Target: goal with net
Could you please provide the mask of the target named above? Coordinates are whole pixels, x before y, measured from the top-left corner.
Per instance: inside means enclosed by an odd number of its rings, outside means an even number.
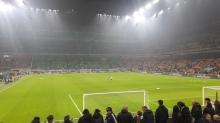
[[[219,96],[218,98],[218,94],[220,91],[220,86],[205,86],[204,88],[203,86],[202,93],[202,97],[203,107],[205,104],[205,100],[204,102],[205,98],[210,98],[212,100],[218,100]]]
[[[91,69],[80,69],[80,73],[91,73]]]
[[[97,108],[100,109],[105,112],[107,106],[108,107],[112,107],[114,112],[120,112],[123,105],[127,105],[129,109],[130,112],[136,112],[141,109],[142,106],[147,106],[149,109],[149,94],[147,91],[143,90],[137,90],[135,91],[127,91],[115,92],[111,92],[95,93],[83,94],[83,109],[88,109],[92,111]]]

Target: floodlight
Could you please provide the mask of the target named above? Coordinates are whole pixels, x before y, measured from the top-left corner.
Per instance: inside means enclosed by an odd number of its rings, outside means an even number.
[[[144,7],[147,9],[151,7],[151,4],[149,3]]]
[[[99,16],[99,14],[96,15]]]
[[[146,19],[142,16],[136,16],[135,19],[137,22],[144,21]]]
[[[10,10],[14,8],[15,7],[9,4],[6,4],[0,1],[0,7],[1,9],[0,10],[6,11],[4,10]]]
[[[154,14],[152,17],[156,18],[157,16],[157,14]]]
[[[154,4],[158,3],[160,1],[158,0],[154,0],[153,3]]]
[[[24,5],[24,2],[21,0],[17,0],[17,2],[20,6]]]
[[[143,7],[142,9],[141,7],[139,10],[140,13],[143,13],[144,11]]]
[[[134,16],[137,16],[138,14],[138,12],[134,12]]]
[[[161,14],[163,13],[163,10],[162,10],[158,13]]]
[[[175,4],[178,5],[179,5],[179,3]]]
[[[170,9],[169,7],[168,10]]]
[[[126,19],[130,19],[130,16],[126,16]]]

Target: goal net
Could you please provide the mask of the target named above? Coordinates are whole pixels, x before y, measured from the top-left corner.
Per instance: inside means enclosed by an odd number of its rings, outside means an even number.
[[[111,92],[97,93],[83,94],[83,109],[88,109],[92,111],[97,108],[101,110],[104,114],[107,107],[112,107],[113,111],[117,113],[121,111],[123,105],[127,105],[129,110],[129,112],[136,113],[139,109],[140,111],[142,106],[147,106],[149,109],[149,94],[147,91],[143,90],[139,90],[135,91],[129,91],[115,92]]]
[[[203,107],[205,104],[205,100],[204,102],[205,98],[210,98],[211,101],[218,99],[217,100],[219,99],[219,95],[218,95],[220,91],[220,86],[205,86],[207,87],[203,87],[202,92],[202,97]]]
[[[80,69],[80,73],[91,73],[91,69]]]

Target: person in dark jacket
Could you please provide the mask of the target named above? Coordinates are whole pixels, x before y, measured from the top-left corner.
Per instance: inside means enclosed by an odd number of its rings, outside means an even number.
[[[210,114],[205,114],[204,113],[203,118],[202,117],[199,121],[199,123],[212,123],[212,119]]]
[[[202,117],[202,108],[200,104],[194,100],[192,100],[192,105],[191,114],[194,119],[195,119],[194,123],[198,123],[199,121]]]
[[[189,108],[187,106],[186,107],[184,103],[180,101],[180,102],[177,103],[178,106],[181,111],[182,117],[182,123],[191,123],[192,122],[192,118],[190,114]]]
[[[158,101],[159,105],[159,106],[156,110],[155,115],[155,119],[156,123],[166,123],[169,117],[168,113],[168,109],[163,105],[163,101],[161,100]]]
[[[95,109],[93,116],[94,120],[94,123],[104,123],[104,121],[103,116],[99,113],[102,112],[98,109]]]
[[[94,123],[94,121],[92,115],[90,114],[88,109],[84,109],[83,114],[83,116],[79,118],[78,123]]]
[[[133,117],[131,113],[129,112],[128,111],[128,107],[124,105],[122,108],[121,112],[118,114],[117,119],[118,123],[133,123]]]
[[[143,113],[143,117],[146,121],[148,123],[154,123],[154,115],[152,111],[150,110],[145,106],[143,106],[142,109]]]
[[[220,102],[217,100],[214,101],[215,113],[218,115],[220,115]]]
[[[73,123],[73,119],[71,120],[70,121],[70,116],[68,115],[67,114],[64,118],[64,123]]]
[[[173,123],[182,123],[182,116],[181,111],[180,111],[178,106],[176,104],[173,108],[172,117]]]
[[[142,113],[143,112],[139,111],[137,112],[137,116],[134,117],[134,123],[147,123],[145,119],[143,119]]]
[[[208,113],[209,114],[210,114],[212,118],[215,113],[215,111],[212,106],[211,102],[208,102],[207,101],[206,106],[203,111],[203,115]]]
[[[117,123],[117,120],[115,114],[113,112],[111,107],[107,107],[106,109],[107,113],[105,121],[105,123]]]

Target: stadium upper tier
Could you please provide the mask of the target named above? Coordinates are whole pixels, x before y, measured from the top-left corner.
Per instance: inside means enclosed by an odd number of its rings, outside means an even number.
[[[12,29],[8,28],[0,28],[0,52],[18,53],[49,53],[72,54],[119,54],[123,55],[124,54],[128,55],[133,54],[169,54],[195,52],[211,51],[215,51],[219,50],[220,42],[220,23],[215,23],[215,25],[211,24],[206,26],[184,31],[178,35],[168,36],[164,36],[158,35],[158,37],[149,35],[142,37],[139,31],[135,30],[131,32],[127,32],[126,29],[117,29],[110,28],[88,27],[66,26],[55,26],[35,27],[30,26],[24,27],[17,27]]]

